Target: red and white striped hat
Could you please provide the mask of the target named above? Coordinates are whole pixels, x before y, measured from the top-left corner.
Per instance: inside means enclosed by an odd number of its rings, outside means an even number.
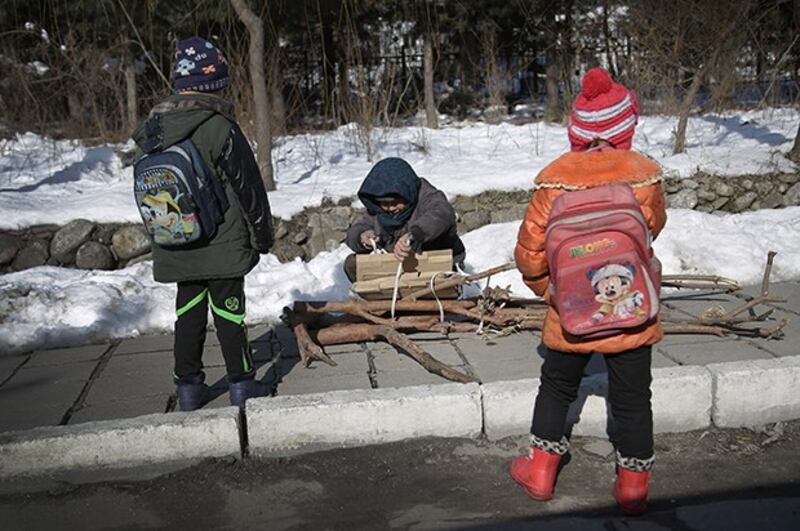
[[[572,151],[584,151],[594,139],[606,140],[618,149],[630,149],[635,128],[638,121],[639,107],[635,93],[621,85],[612,81],[608,72],[601,68],[592,68],[583,76],[581,91],[576,99],[569,119],[568,134]]]

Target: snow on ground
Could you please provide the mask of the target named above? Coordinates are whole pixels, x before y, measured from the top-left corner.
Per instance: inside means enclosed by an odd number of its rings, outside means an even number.
[[[141,263],[126,269],[106,272],[43,267],[0,276],[0,354],[26,351],[38,348],[75,345],[95,341],[169,331],[173,325],[175,286],[154,283],[150,263]],[[772,274],[772,281],[800,280],[800,207],[719,216],[687,210],[670,209],[666,227],[655,243],[655,249],[663,264],[665,273],[717,274],[735,279],[744,284],[759,284],[768,250],[778,251]],[[273,255],[266,255],[246,280],[248,323],[277,323],[283,307],[295,300],[346,299],[348,283],[340,267],[349,250],[343,245],[335,251],[320,254],[308,263],[295,261],[281,265]],[[486,226],[465,235],[468,272],[476,272],[511,261],[519,223],[512,222]],[[515,270],[492,277],[492,285],[511,286],[517,296],[531,296]]]
[[[0,144],[0,228],[16,228],[45,223],[63,223],[79,217],[101,222],[135,222],[140,220],[131,195],[132,168],[123,168],[114,144],[89,148],[76,141],[54,141],[28,133]],[[414,127],[374,130],[372,137],[377,153],[373,160],[388,156],[405,157],[417,171],[451,196],[475,194],[487,190],[529,189],[537,172],[569,148],[565,127],[537,122],[524,125],[471,123],[453,125],[437,130]],[[677,118],[670,116],[642,116],[634,142],[634,148],[660,161],[668,175],[687,177],[699,171],[721,175],[756,174],[797,169],[782,155],[791,148],[800,115],[795,109],[782,109],[702,115],[690,118],[687,131],[687,153],[672,156],[672,134]],[[269,194],[274,214],[287,219],[307,206],[319,204],[324,195],[333,198],[352,197],[371,166],[352,126],[344,126],[334,131],[277,138],[273,154],[278,190]]]

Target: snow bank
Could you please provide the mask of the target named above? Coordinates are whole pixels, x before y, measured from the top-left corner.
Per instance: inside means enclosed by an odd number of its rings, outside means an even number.
[[[132,168],[123,168],[113,144],[90,148],[74,141],[53,141],[29,133],[0,143],[0,228],[16,228],[43,223],[63,223],[79,217],[104,222],[134,222],[139,219],[131,194]],[[374,130],[373,143],[379,157],[402,156],[450,197],[492,190],[529,189],[536,174],[547,164],[568,149],[567,133],[562,126],[538,122],[524,125],[457,124],[437,130],[414,127]],[[800,115],[795,109],[771,109],[764,111],[705,115],[688,120],[686,154],[671,155],[675,116],[642,116],[634,141],[634,148],[660,161],[668,175],[685,178],[699,171],[720,175],[758,174],[797,169],[782,155],[791,148]],[[353,196],[371,167],[351,125],[329,132],[278,137],[273,154],[278,191],[269,194],[274,214],[288,219],[304,207],[319,204],[324,196],[337,198]]]
[[[8,353],[170,331],[174,318],[174,286],[154,283],[150,263],[142,263],[123,270],[108,272],[90,272],[50,267],[43,267],[0,276],[0,353]],[[768,249],[778,251],[771,278],[775,281],[800,280],[800,206],[778,210],[765,210],[733,215],[718,216],[685,210],[669,210],[669,222],[654,245],[667,273],[718,274],[736,279],[745,284],[759,284]],[[345,299],[349,285],[342,271],[342,263],[349,251],[343,246],[333,252],[323,253],[306,264],[298,260],[281,265],[273,255],[266,255],[246,280],[248,323],[276,323],[283,308],[295,300],[326,299]],[[465,235],[468,272],[479,271],[511,261],[519,222],[486,226]],[[531,296],[515,270],[491,278],[492,285],[511,286],[517,296]]]

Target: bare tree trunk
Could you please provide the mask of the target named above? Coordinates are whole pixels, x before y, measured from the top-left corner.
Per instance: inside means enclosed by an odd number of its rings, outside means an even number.
[[[545,70],[546,78],[547,105],[544,115],[545,121],[552,122],[561,122],[561,115],[559,101],[558,81],[559,77],[558,72],[558,66],[556,63],[556,57],[555,50],[551,51],[549,49],[546,55],[547,65]]]
[[[75,122],[82,128],[83,126],[83,107],[77,95],[74,91],[69,91],[67,95],[67,104],[69,113],[71,119]]]
[[[256,155],[265,187],[269,191],[275,190],[271,157],[272,134],[270,127],[270,115],[266,79],[264,69],[264,30],[262,22],[259,18],[248,6],[245,0],[231,0],[231,4],[248,31],[249,35],[249,65],[256,115],[256,133],[257,151]]]
[[[426,31],[424,39],[424,92],[426,119],[427,127],[434,129],[438,129],[439,125],[437,112],[434,98],[433,83],[434,74],[433,71],[433,51],[432,36],[430,31]]]
[[[352,121],[350,86],[348,75],[348,65],[346,55],[343,49],[340,46],[340,52],[337,63],[338,97],[337,107],[334,113],[335,117],[335,122],[339,125]]]
[[[280,74],[280,59],[276,55],[270,63],[269,89],[270,97],[271,122],[273,134],[285,134],[286,130],[286,107],[283,94],[282,77]]]
[[[705,66],[695,73],[691,84],[683,100],[679,114],[679,119],[675,133],[675,141],[673,155],[685,152],[686,130],[688,118],[690,113],[696,96],[701,86],[707,70],[707,66]]]
[[[791,160],[797,163],[800,163],[800,127],[799,125],[797,134],[792,148],[788,155]]]
[[[127,129],[132,130],[136,127],[138,120],[138,111],[136,85],[136,77],[135,66],[130,56],[126,56],[124,73],[126,88],[127,114]]]
[[[610,32],[608,16],[608,0],[604,0],[602,5],[603,19],[603,27],[604,49],[607,66],[607,68],[613,78],[617,78],[616,66],[612,57]]]

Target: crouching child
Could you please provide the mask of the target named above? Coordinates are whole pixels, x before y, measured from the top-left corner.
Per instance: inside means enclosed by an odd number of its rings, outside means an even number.
[[[407,162],[399,158],[387,158],[378,162],[370,171],[358,191],[358,195],[367,212],[348,229],[346,243],[355,253],[346,258],[344,268],[347,276],[352,283],[356,278],[356,254],[367,254],[376,249],[382,249],[392,253],[402,263],[410,254],[426,251],[451,249],[453,254],[453,263],[461,267],[465,258],[465,247],[458,235],[455,211],[444,194],[425,179],[419,177]]]

